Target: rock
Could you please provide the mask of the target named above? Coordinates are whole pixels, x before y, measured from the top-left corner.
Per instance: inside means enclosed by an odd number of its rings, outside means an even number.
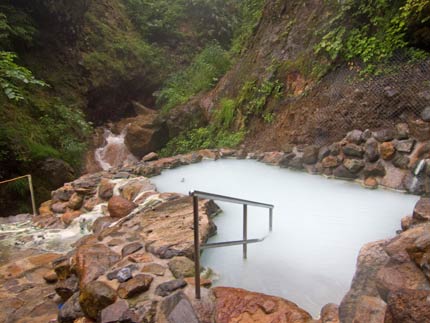
[[[340,165],[341,162],[338,157],[334,156],[326,156],[322,161],[322,166],[325,168],[334,168]]]
[[[51,200],[49,200],[42,203],[39,208],[39,215],[43,216],[44,215],[51,215],[53,214],[51,210],[51,205],[52,207],[53,201]]]
[[[133,254],[127,258],[129,259],[129,260],[135,263],[145,263],[152,262],[153,260],[153,258],[151,254],[146,252],[142,252],[144,253],[139,253]]]
[[[92,211],[97,204],[99,204],[99,198],[96,196],[94,196],[85,201],[83,206],[84,210],[88,211],[88,212]]]
[[[341,150],[341,144],[339,143],[334,143],[330,145],[328,149],[329,149],[330,153],[332,156],[336,156],[340,154]]]
[[[408,157],[402,154],[398,153],[396,153],[392,161],[392,164],[396,167],[402,169],[408,169],[409,167],[409,163],[410,161]]]
[[[158,155],[158,154],[154,152],[151,152],[149,153],[142,158],[143,163],[144,162],[147,162],[157,160],[159,156]]]
[[[115,184],[108,179],[104,178],[102,180],[101,178],[100,184],[98,188],[98,195],[101,199],[106,200],[108,200],[113,196],[113,192]]]
[[[190,153],[188,154],[187,154],[180,156],[180,159],[181,163],[187,165],[196,163],[200,162],[203,158],[202,156],[197,153]]]
[[[132,201],[136,198],[139,193],[147,191],[155,191],[156,189],[155,185],[152,184],[148,179],[144,178],[140,178],[128,181],[128,183],[121,187],[120,192],[121,190],[121,196],[130,201]]]
[[[113,265],[118,262],[121,258],[119,255],[106,246],[102,244],[94,244],[92,245],[84,245],[79,247],[76,252],[75,259],[75,270],[78,274],[80,279],[80,286],[81,288],[92,281],[95,280],[102,275]]]
[[[370,138],[366,143],[364,147],[365,153],[365,157],[367,161],[371,162],[375,162],[379,159],[380,155],[379,154],[378,143],[374,138]]]
[[[364,161],[356,159],[345,159],[343,163],[343,164],[347,170],[348,169],[351,173],[357,173],[364,168],[365,164]]]
[[[353,320],[349,322],[366,323],[385,323],[386,314],[387,310],[387,305],[384,301],[377,297],[367,296],[362,296],[359,300],[357,305],[357,309],[354,316]]]
[[[58,202],[51,205],[51,210],[55,213],[59,213],[61,214],[66,212],[67,210],[67,202]]]
[[[345,155],[351,157],[357,157],[361,158],[362,157],[364,152],[363,151],[362,147],[355,144],[349,143],[348,143],[342,149]]]
[[[279,298],[258,293],[249,292],[241,289],[221,287],[217,287],[212,289],[215,297],[215,321],[219,323],[237,322],[262,323],[282,322],[287,323],[308,323],[312,318],[307,312],[300,308],[295,304],[289,301]]]
[[[384,93],[385,97],[389,99],[393,99],[395,97],[399,95],[399,91],[396,89],[390,86],[386,86],[384,89]]]
[[[61,298],[64,302],[66,301],[74,294],[79,290],[78,282],[78,278],[74,275],[71,276],[64,280],[60,280],[57,284],[55,290],[55,291]]]
[[[128,179],[133,176],[132,175],[129,171],[122,171],[114,173],[113,177],[111,178],[115,180],[116,179]]]
[[[39,178],[43,178],[47,180],[51,187],[61,187],[65,183],[72,181],[75,177],[75,173],[72,167],[68,163],[63,160],[54,158],[49,158],[39,163],[34,168],[36,173]]]
[[[298,156],[294,156],[290,161],[288,165],[290,168],[294,169],[299,170],[303,169],[303,162],[302,157]]]
[[[109,216],[103,216],[105,217],[100,217],[95,220],[92,225],[92,229],[93,233],[97,235],[102,232],[102,231],[108,227],[114,222],[115,222],[115,219]]]
[[[339,316],[339,312],[338,305],[330,303],[326,305],[322,308],[320,318],[321,316],[321,323],[340,323]]]
[[[392,322],[430,322],[430,291],[424,290],[397,290],[389,293],[387,302],[388,304],[388,308],[392,318]]]
[[[195,263],[188,258],[186,257],[181,256],[183,257],[175,257],[167,263],[170,270],[174,276],[176,278],[193,277],[195,273]]]
[[[350,289],[341,302],[339,309],[340,322],[353,322],[355,315],[360,313],[362,306],[363,296],[372,295],[378,295],[378,291],[376,287],[376,273],[388,262],[389,257],[384,248],[387,241],[378,241],[376,242],[368,243],[361,248],[357,261],[356,271]],[[359,322],[368,322],[365,320],[363,321],[356,321]]]
[[[392,140],[396,137],[396,133],[394,130],[390,129],[384,129],[382,130],[381,130],[374,132],[374,137],[380,142],[387,142]]]
[[[199,150],[198,153],[200,155],[204,158],[202,159],[217,160],[219,159],[219,155],[217,151],[216,150],[204,149],[203,150]]]
[[[193,258],[194,247],[193,212],[192,201],[190,197],[181,197],[160,204],[151,209],[146,210],[137,214],[136,217],[142,219],[141,224],[144,229],[140,233],[145,243],[146,250],[164,259],[169,259],[178,256],[186,256]],[[200,200],[199,204],[200,226],[200,237],[201,243],[204,243],[207,239],[216,229],[211,221],[210,216],[216,213],[218,210],[215,203],[208,201]]]
[[[172,323],[200,323],[199,319],[198,319],[196,314],[190,301],[184,293],[178,292],[164,299],[160,307],[161,313],[165,318],[167,322]]]
[[[71,197],[74,193],[75,191],[71,185],[67,184],[62,187],[52,192],[51,193],[52,202],[59,202],[59,201],[63,202],[67,202]],[[58,186],[60,186],[64,184],[64,181],[63,183]]]
[[[414,245],[406,249],[411,260],[419,267],[430,281],[430,232],[426,232],[416,240],[413,244]]]
[[[323,146],[319,151],[318,156],[318,161],[322,161],[322,160],[330,155],[330,151],[328,147],[327,146]]]
[[[410,120],[409,123],[410,132],[411,136],[419,141],[426,141],[430,139],[430,125],[429,123],[422,120]]]
[[[430,290],[430,285],[422,271],[414,263],[408,259],[402,259],[402,262],[400,262],[392,259],[377,272],[376,280],[376,284],[379,294],[383,300],[387,301],[387,297],[390,292],[401,289],[411,289]]]
[[[410,229],[413,224],[413,220],[412,216],[406,216],[401,219],[401,227],[403,231]]]
[[[171,169],[176,168],[182,165],[182,163],[180,157],[176,156],[175,157],[171,157],[163,158],[153,162],[151,163],[156,167],[162,169]]]
[[[296,156],[295,153],[286,153],[279,162],[279,165],[281,168],[285,168],[289,167],[289,164],[294,157]]]
[[[333,175],[338,178],[349,179],[353,179],[357,178],[357,174],[355,174],[349,171],[345,166],[341,165],[338,167],[333,171]]]
[[[83,203],[83,196],[77,193],[74,193],[68,202],[67,207],[73,210],[78,210],[82,207]]]
[[[384,177],[386,173],[386,172],[385,168],[381,162],[376,162],[378,163],[368,164],[366,165],[363,172],[365,177],[367,178],[370,177]]]
[[[367,129],[362,133],[362,141],[364,142],[371,138],[373,136],[373,132],[371,130]]]
[[[397,141],[395,144],[395,149],[400,152],[407,153],[411,153],[415,145],[416,141],[413,139],[408,139],[410,140],[405,140]]]
[[[127,128],[127,133],[125,137],[125,144],[133,155],[140,158],[151,152],[159,150],[166,144],[169,137],[168,131],[163,120],[159,116],[155,110],[146,109],[144,113],[132,118],[124,119],[120,122],[124,125],[129,125]]]
[[[403,232],[395,238],[389,241],[389,243],[385,246],[385,250],[390,256],[394,256],[400,254],[405,256],[404,258],[410,259],[405,250],[414,248],[416,246],[415,242],[421,237],[425,236],[430,228],[430,224],[425,223],[420,225],[415,226],[404,232]]]
[[[116,218],[122,218],[126,216],[132,212],[136,207],[136,204],[125,199],[119,196],[113,196],[113,197],[109,199],[108,206],[108,210],[110,214],[111,217]]]
[[[397,137],[397,139],[401,140],[404,139],[408,139],[409,137],[409,127],[407,123],[400,123],[396,125]]]
[[[62,222],[67,226],[68,226],[72,223],[74,219],[78,218],[82,213],[81,211],[70,211],[72,212],[67,212],[62,215],[61,218]]]
[[[419,201],[416,204],[414,208],[413,214],[413,218],[418,221],[429,221],[430,219],[430,198],[425,197],[421,197]]]
[[[318,160],[318,155],[319,151],[318,147],[314,146],[309,146],[304,149],[302,159],[303,164],[310,165],[311,165],[315,164]]]
[[[79,302],[83,312],[85,313],[85,315],[93,319],[97,319],[101,311],[108,306],[114,303],[117,297],[115,291],[111,287],[104,283],[99,281],[92,281],[82,288],[79,297]]]
[[[138,251],[143,248],[143,244],[139,242],[136,242],[125,245],[122,249],[121,252],[123,258]]]
[[[74,323],[76,319],[77,319],[84,316],[84,314],[81,308],[79,301],[79,292],[77,292],[71,296],[64,304],[59,311],[57,321],[58,319],[58,323]]]
[[[112,280],[116,279],[121,282],[124,282],[132,278],[132,272],[138,269],[138,266],[134,264],[130,264],[125,267],[111,271],[112,272],[107,273],[106,277],[110,280]]]
[[[387,160],[389,160],[394,156],[395,152],[395,148],[393,143],[391,142],[383,142],[379,147],[380,154],[382,159]]]
[[[181,288],[183,288],[188,284],[182,279],[175,279],[177,280],[173,280],[162,283],[158,285],[155,291],[156,295],[164,297]]]
[[[411,173],[405,176],[402,183],[407,192],[412,193],[410,194],[420,195],[424,193],[425,193],[425,182],[423,177],[422,176],[416,177]]]
[[[376,189],[378,187],[378,183],[376,179],[373,177],[369,177],[364,180],[364,186],[367,188],[372,189]]]
[[[70,262],[68,257],[64,256],[57,259],[52,262],[52,266],[59,280],[64,280],[71,276],[71,267]]]
[[[50,284],[55,283],[59,280],[58,279],[56,272],[53,270],[51,270],[44,274],[43,278],[46,282]]]
[[[101,311],[100,318],[100,323],[112,323],[123,322],[124,319],[129,308],[127,301],[120,299],[114,303],[106,307]]]
[[[424,108],[421,113],[421,118],[423,121],[430,122],[430,106],[429,106],[425,108]]]
[[[120,284],[117,291],[119,297],[125,299],[130,298],[137,295],[149,290],[151,284],[153,280],[152,276],[145,274],[140,274],[127,281]]]
[[[149,273],[158,276],[164,276],[166,269],[165,267],[156,263],[153,263],[151,264],[146,265],[140,270],[144,273]]]
[[[352,130],[347,134],[345,138],[348,142],[359,145],[362,141],[362,138],[363,132],[359,130]]]
[[[212,284],[212,280],[200,277],[200,284],[201,286],[206,288],[210,288]],[[188,285],[195,286],[195,277],[188,277],[184,278],[185,281]]]
[[[280,162],[283,158],[284,157],[284,153],[282,152],[266,152],[268,153],[264,153],[264,158],[263,156],[262,162],[271,165],[279,165]]]
[[[132,274],[131,269],[126,267],[126,268],[121,269],[117,274],[117,278],[118,282],[122,283],[127,281],[131,279],[132,278]]]

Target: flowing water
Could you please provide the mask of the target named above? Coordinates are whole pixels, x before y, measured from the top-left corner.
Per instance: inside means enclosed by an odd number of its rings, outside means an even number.
[[[126,126],[119,135],[112,133],[109,129],[105,129],[104,135],[105,141],[105,145],[95,150],[95,159],[99,164],[103,170],[108,170],[113,167],[126,166],[124,165],[131,164],[137,161],[136,157],[132,154],[130,152],[124,142],[127,132],[127,128]]]
[[[330,302],[339,303],[349,288],[355,269],[356,259],[361,246],[368,242],[392,237],[400,227],[400,219],[411,212],[419,197],[385,190],[367,190],[354,183],[337,180],[331,180],[321,177],[265,165],[251,160],[220,160],[215,162],[209,161],[166,171],[160,176],[151,179],[161,192],[165,191],[187,193],[193,190],[198,190],[274,204],[274,230],[264,242],[248,245],[248,260],[242,260],[242,247],[238,246],[204,250],[202,264],[213,269],[219,278],[215,285],[239,287],[283,297],[295,302],[314,315],[318,315],[322,306]],[[219,233],[209,241],[242,240],[242,206],[218,202],[224,212],[215,218]],[[248,238],[259,238],[268,234],[268,210],[249,207],[248,214],[249,231]]]

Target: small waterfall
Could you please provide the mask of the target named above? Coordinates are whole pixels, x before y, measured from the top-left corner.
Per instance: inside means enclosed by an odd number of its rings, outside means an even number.
[[[105,129],[104,136],[106,142],[105,145],[95,150],[95,159],[103,170],[109,170],[110,168],[123,166],[137,161],[136,157],[130,153],[124,142],[128,127],[125,127],[119,135],[112,133],[109,129]]]

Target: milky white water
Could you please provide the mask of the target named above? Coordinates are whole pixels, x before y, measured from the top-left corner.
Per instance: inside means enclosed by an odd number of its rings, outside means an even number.
[[[356,259],[361,246],[368,242],[392,237],[400,227],[400,219],[411,212],[418,197],[385,190],[367,190],[354,183],[330,179],[265,165],[251,160],[221,160],[204,162],[171,170],[164,171],[162,175],[151,179],[161,192],[165,191],[187,193],[193,190],[198,190],[274,204],[274,230],[264,242],[248,245],[248,260],[242,260],[242,247],[238,246],[204,250],[202,264],[210,267],[220,276],[215,285],[239,287],[268,294],[280,296],[295,302],[315,316],[319,314],[321,307],[330,302],[339,303],[349,288],[355,269]],[[242,236],[242,206],[218,202],[224,212],[214,219],[219,231],[210,241],[240,240]],[[268,210],[249,207],[249,239],[263,237],[268,233]]]

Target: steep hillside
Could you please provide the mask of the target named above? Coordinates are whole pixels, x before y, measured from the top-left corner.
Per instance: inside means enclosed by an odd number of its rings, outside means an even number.
[[[321,145],[342,138],[350,129],[376,129],[383,127],[393,127],[396,123],[407,121],[413,129],[421,113],[430,103],[430,63],[429,59],[430,5],[427,1],[397,1],[393,4],[388,1],[348,1],[340,3],[336,1],[279,1],[271,0],[266,2],[261,20],[248,46],[232,68],[220,81],[215,89],[187,104],[189,110],[203,110],[215,129],[210,135],[228,132],[245,132],[245,146],[250,149],[272,150],[281,149],[289,144],[314,143]],[[169,152],[182,151],[181,147],[203,141],[195,139],[196,131],[193,136],[184,135],[182,141],[169,144]]]

